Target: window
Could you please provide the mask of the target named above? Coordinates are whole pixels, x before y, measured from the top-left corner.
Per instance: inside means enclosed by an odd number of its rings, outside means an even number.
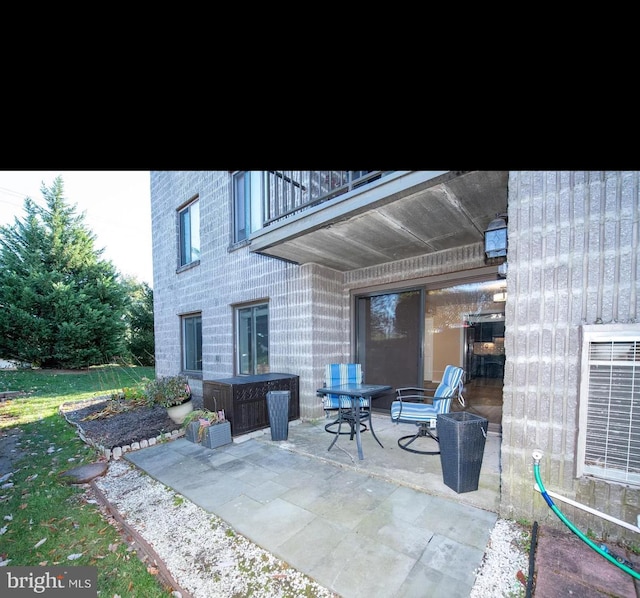
[[[200,226],[199,201],[198,199],[179,211],[180,257],[180,266],[184,266],[193,263],[200,259]]]
[[[269,373],[269,340],[268,317],[268,304],[258,304],[250,306],[236,308],[236,323],[237,337],[236,341],[237,351],[237,374],[254,374]]]
[[[263,171],[243,171],[233,174],[233,192],[234,244],[248,239],[251,233],[262,228],[262,205]]]
[[[202,372],[202,319],[200,314],[182,317],[182,326],[183,370],[190,372]]]
[[[582,382],[580,398],[580,417],[578,475],[591,475],[609,480],[640,485],[640,325],[595,325],[583,327],[582,363]]]

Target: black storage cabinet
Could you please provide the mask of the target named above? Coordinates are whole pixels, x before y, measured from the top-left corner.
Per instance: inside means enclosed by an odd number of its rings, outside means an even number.
[[[458,493],[462,493],[477,490],[485,446],[488,427],[488,419],[468,412],[463,411],[437,415],[437,432],[439,440],[440,456],[444,483]]]
[[[288,421],[299,419],[300,415],[299,402],[299,376],[285,373],[270,373],[247,376],[237,376],[229,378],[203,381],[203,407],[212,411],[224,409],[226,418],[231,424],[231,436],[237,436],[270,427],[267,403],[267,393],[271,391],[290,391]]]

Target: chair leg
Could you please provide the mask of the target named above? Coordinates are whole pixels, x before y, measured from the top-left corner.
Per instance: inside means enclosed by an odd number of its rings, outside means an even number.
[[[436,455],[440,454],[440,451],[423,451],[407,447],[418,438],[427,436],[439,443],[439,439],[431,431],[428,423],[418,425],[418,430],[415,435],[410,435],[404,436],[398,439],[398,446],[402,449],[412,453],[428,455]],[[401,442],[409,438],[408,442]]]

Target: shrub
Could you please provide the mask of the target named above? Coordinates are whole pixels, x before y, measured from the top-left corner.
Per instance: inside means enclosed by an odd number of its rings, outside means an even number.
[[[147,401],[150,405],[161,405],[165,407],[180,405],[191,398],[191,390],[186,377],[182,375],[177,375],[158,378],[149,382],[146,386],[144,391]]]

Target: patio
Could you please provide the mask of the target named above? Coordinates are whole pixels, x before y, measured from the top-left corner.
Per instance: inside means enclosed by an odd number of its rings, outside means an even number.
[[[358,460],[356,442],[342,435],[330,451],[326,451],[333,437],[324,430],[325,419],[309,422],[290,422],[287,440],[272,442],[269,429],[234,439],[233,443],[211,450],[182,438],[125,454],[125,458],[159,481],[177,491],[202,508],[222,518],[238,532],[344,598],[428,596],[432,597],[467,598],[474,584],[476,572],[481,563],[489,536],[496,522],[499,499],[499,435],[488,432],[478,490],[459,494],[444,484],[439,456],[415,455],[397,447],[397,437],[413,432],[414,425],[393,425],[388,416],[374,415],[374,427],[385,448],[379,446],[368,430],[362,434],[364,460]]]

